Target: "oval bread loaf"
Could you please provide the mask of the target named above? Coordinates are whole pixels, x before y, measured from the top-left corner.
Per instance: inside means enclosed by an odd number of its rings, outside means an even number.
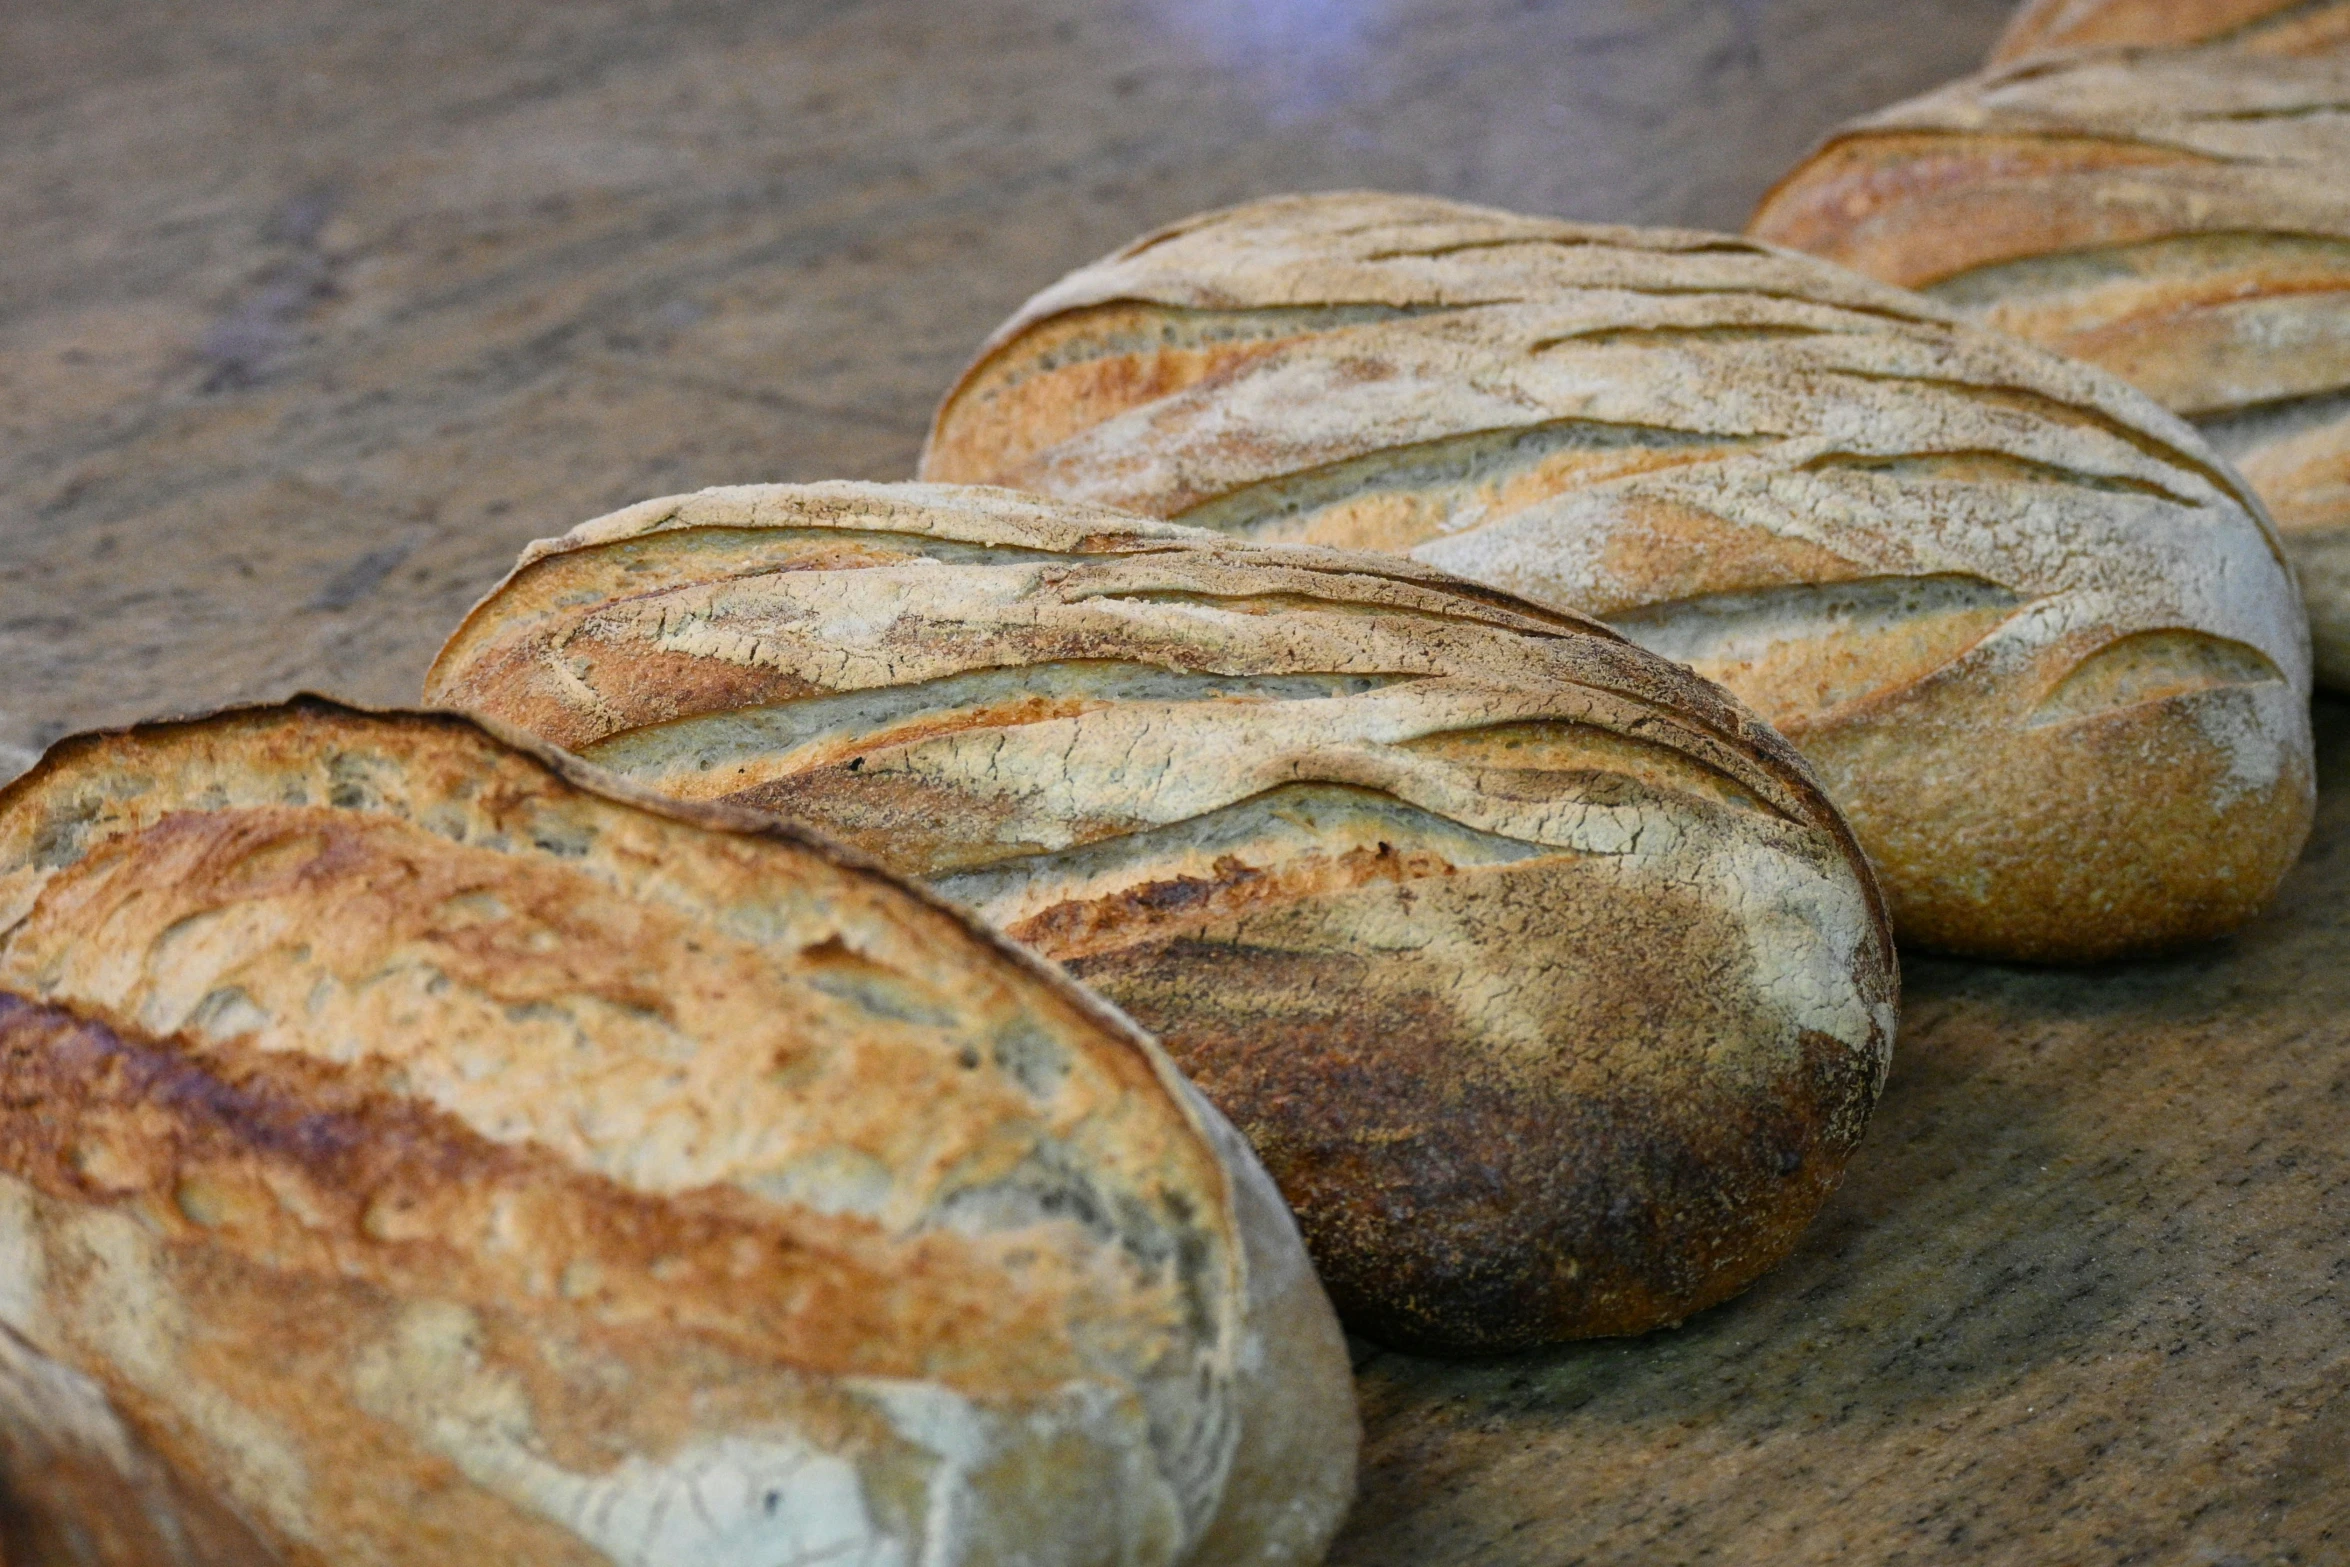
[[[2202,45],[2270,56],[2308,55],[2350,46],[2350,0],[2023,0],[1991,54],[1991,64],[2004,65],[2051,53],[2131,46],[2180,47]]]
[[[928,477],[1005,483],[1260,538],[1380,547],[1588,615],[1728,686],[1808,755],[1875,862],[1903,938],[1980,955],[2085,961],[2224,932],[2258,909],[2294,860],[2312,812],[2306,623],[2272,530],[2238,480],[2187,427],[2111,377],[1955,322],[1942,307],[1811,259],[1724,236],[1569,224],[1420,198],[1354,194],[1271,200],[1178,223],[1045,290],[999,331],[941,408],[923,465]]]
[[[668,804],[453,714],[373,714],[310,700],[66,741],[0,796],[0,1428],[9,1490],[41,1524],[35,1559],[116,1564],[622,1564],[626,1567],[1314,1562],[1351,1495],[1356,1425],[1343,1341],[1275,1192],[1230,1130],[1124,1019],[954,910],[822,841],[753,813]]]
[[[1838,1178],[1884,1079],[1893,1028],[1895,965],[1864,861],[1794,753],[1715,690],[1601,630],[1379,555],[1269,548],[1001,491],[839,484],[719,490],[642,504],[537,547],[455,636],[432,672],[427,698],[502,715],[664,792],[758,805],[812,820],[962,900],[1131,1010],[1253,1141],[1296,1211],[1324,1280],[1350,1325],[1393,1344],[1483,1351],[1666,1324],[1734,1293],[1783,1256]]]
[[[2321,60],[2275,60],[2190,52],[2111,54],[1974,77],[1846,127],[1776,189],[1758,211],[1753,231],[1927,293],[1976,320],[2110,369],[2201,426],[2271,508],[2298,567],[2312,623],[2318,677],[2350,691],[2350,178],[2350,53]]]

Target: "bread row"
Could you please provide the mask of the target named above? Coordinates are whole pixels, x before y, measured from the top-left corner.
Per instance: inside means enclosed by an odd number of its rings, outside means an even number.
[[[416,713],[365,713],[316,698],[64,741],[0,801],[0,1466],[43,1559],[116,1563],[1187,1564],[1318,1561],[1352,1494],[1357,1418],[1339,1325],[1415,1350],[1479,1353],[1662,1326],[1730,1296],[1785,1256],[1840,1178],[1887,1076],[1899,993],[1893,938],[1994,957],[2076,961],[2164,950],[2250,918],[2295,859],[2311,815],[2309,584],[2322,668],[2339,679],[2346,366],[2330,203],[2344,6],[2060,0],[2019,13],[1998,72],[1853,126],[1773,194],[1756,228],[1880,276],[1732,236],[1604,227],[1369,192],[1275,199],[1174,224],[1047,288],[996,333],[941,407],[916,485],[745,486],[647,502],[533,546],[448,641]]]
[[[7,1059],[25,1103],[71,1108],[0,1126],[24,1267],[10,1298],[10,1470],[39,1514],[113,1530],[119,1560],[429,1558],[468,1537],[519,1560],[703,1561],[741,1550],[975,1561],[1013,1537],[1070,1561],[1313,1560],[1344,1510],[1353,1409],[1329,1306],[1259,1165],[1147,1041],[905,884],[743,806],[805,820],[985,915],[1143,1020],[1256,1145],[1347,1320],[1389,1343],[1486,1351],[1679,1321],[1783,1258],[1838,1179],[1885,1078],[1898,982],[1868,842],[1914,932],[1951,907],[2002,915],[1977,944],[2098,953],[2223,929],[2267,895],[2307,820],[2308,744],[2291,590],[2255,504],[2187,430],[2109,380],[1958,325],[1927,303],[1746,242],[1580,229],[1441,205],[1349,197],[1273,204],[1203,223],[1223,316],[1107,326],[1091,304],[1046,352],[981,363],[933,450],[1021,447],[1032,471],[1189,474],[1223,533],[995,489],[851,485],[750,488],[647,503],[535,548],[450,641],[427,695],[521,729],[303,705],[69,743],[0,799]],[[1446,574],[1430,562],[1526,561],[1552,608]],[[1058,441],[967,432],[1007,406],[1077,427]],[[1870,790],[1953,842],[1903,857]],[[1126,449],[1098,435],[1134,385],[1158,388]],[[1606,583],[1617,631],[1575,613],[1559,582]],[[1688,664],[1745,687],[1828,771]],[[1293,454],[1279,444],[1300,384],[1324,387]],[[1177,279],[1201,260],[1171,239],[1140,250]],[[1108,1483],[1128,1502],[1106,1514],[1073,1499]],[[1412,544],[1418,560],[1309,542]],[[165,1327],[125,1338],[114,1301]]]

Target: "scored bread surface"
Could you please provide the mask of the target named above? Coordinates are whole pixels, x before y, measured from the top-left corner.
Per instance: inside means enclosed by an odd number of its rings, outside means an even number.
[[[1764,201],[1753,232],[1925,292],[1973,319],[2112,370],[2201,427],[2262,496],[2299,568],[2313,626],[2319,677],[2350,690],[2350,179],[2350,54],[2300,61],[2205,53],[2117,52],[1973,77],[1845,127]]]
[[[754,814],[668,803],[455,714],[375,714],[308,700],[65,741],[0,800],[0,1441],[9,1488],[57,1560],[129,1563],[613,1563],[631,1567],[1315,1561],[1352,1489],[1353,1404],[1343,1345],[1277,1197],[1231,1132],[1125,1020],[955,911],[823,841]]]
[[[1564,223],[1423,198],[1346,194],[1268,200],[1162,229],[1039,294],[997,333],[942,406],[923,462],[926,477],[1007,484],[1258,538],[1381,547],[1608,623],[1730,688],[1805,751],[1874,858],[1902,933],[1928,944],[2009,957],[2092,959],[2211,935],[2250,916],[2294,859],[2311,811],[2307,630],[2273,530],[2240,480],[2181,422],[2109,376],[1958,322],[1945,307],[1796,254],[1725,236]]]
[[[1133,1012],[1252,1140],[1294,1207],[1342,1316],[1374,1337],[1429,1347],[1487,1349],[1668,1323],[1737,1290],[1784,1254],[1839,1175],[1881,1082],[1891,1041],[1894,967],[1865,863],[1797,756],[1720,693],[1603,630],[1388,556],[1264,546],[1000,490],[839,484],[728,488],[645,503],[536,547],[454,636],[427,681],[428,700],[496,714],[663,792],[770,808],[815,822],[966,903]]]
[[[2268,56],[2307,55],[2350,47],[2350,0],[2024,0],[1989,57],[1993,65],[2004,65],[2051,53],[2131,46],[2171,47],[2204,46]]]

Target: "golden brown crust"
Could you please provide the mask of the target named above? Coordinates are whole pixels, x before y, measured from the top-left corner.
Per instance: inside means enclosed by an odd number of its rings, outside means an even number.
[[[724,489],[647,504],[537,547],[452,639],[428,680],[429,700],[531,720],[655,788],[793,812],[964,899],[1137,1014],[1266,1155],[1349,1322],[1388,1341],[1481,1351],[1672,1322],[1741,1288],[1790,1248],[1859,1137],[1890,1045],[1894,963],[1865,860],[1795,752],[1719,692],[1598,627],[1394,558],[1259,545],[1000,491],[837,484]],[[728,694],[681,716],[676,692]]]
[[[1779,185],[1756,214],[1755,233],[1927,291],[1975,320],[2114,371],[2176,411],[2202,421],[2214,444],[2241,467],[2276,517],[2309,599],[2319,677],[2350,689],[2350,591],[2342,587],[2340,560],[2350,549],[2350,501],[2338,479],[2350,464],[2350,428],[2338,406],[2350,383],[2350,191],[2339,175],[2350,149],[2350,54],[2296,61],[2196,51],[2090,54],[1976,76],[1849,126]],[[2327,11],[2350,25],[2350,5]]]
[[[1908,287],[1924,287],[1996,263],[2179,237],[2257,235],[2350,238],[2350,197],[2334,174],[2346,145],[2339,106],[2350,101],[2350,56],[2273,62],[2205,52],[2122,51],[1985,72],[1855,121],[1836,132],[1762,201],[1749,232]],[[2192,272],[2179,263],[2143,271],[2142,286],[2191,282]]]
[[[1107,1533],[1144,1558],[1175,1563],[1218,1525],[1225,1476],[1264,1457],[1238,1390],[1250,1339],[1286,1338],[1299,1395],[1326,1414],[1326,1450],[1287,1449],[1326,1538],[1351,1469],[1342,1359],[1326,1308],[1292,1290],[1272,1325],[1248,1302],[1250,1268],[1296,1272],[1296,1239],[1243,1214],[1249,1171],[1156,1049],[1087,995],[958,913],[809,834],[750,812],[659,801],[574,760],[451,714],[372,714],[313,699],[66,741],[0,796],[0,1217],[9,1264],[6,1330],[59,1415],[0,1405],[20,1450],[86,1456],[12,1474],[49,1518],[83,1505],[93,1446],[134,1494],[205,1494],[274,1561],[761,1562],[921,1548],[976,1560],[1007,1540]],[[1134,1503],[1101,1515],[1089,1499],[1113,1479]]]
[[[1906,938],[1992,956],[2084,961],[2190,941],[2255,908],[2293,856],[2309,810],[2305,627],[2273,530],[2242,480],[2182,423],[2113,378],[1959,323],[1949,307],[1750,240],[1564,223],[1421,198],[1356,193],[1271,200],[1187,220],[1055,283],[997,332],[941,408],[924,464],[931,477],[979,478],[1258,538],[1381,547],[1611,623],[1638,642],[1725,684],[1809,753],[1879,864]],[[2034,181],[2120,160],[2159,173],[2205,152],[2019,130],[1996,153]],[[2076,701],[2054,722],[2043,701],[2104,650],[2150,634],[2170,670],[2111,690],[2126,715],[2092,723]],[[2015,828],[1988,860],[1923,803],[1957,791]],[[2164,895],[2113,899],[2056,867],[2169,864]],[[2175,750],[2179,722],[2205,737],[2198,762],[2145,788],[2147,758]],[[1897,188],[1923,211],[1963,169],[1932,166]],[[1993,236],[2044,220],[2022,204],[1978,229]],[[2092,802],[2109,786],[2144,798],[2135,819]],[[2207,852],[2213,834],[2260,845],[2250,859]],[[2096,788],[2079,795],[2025,793],[2024,777]],[[2248,200],[2230,163],[2215,199]],[[1168,354],[1187,357],[1182,377],[1151,368]]]
[[[2048,54],[2122,47],[2177,47],[2198,45],[2283,56],[2323,53],[2350,44],[2350,0],[2023,0],[1988,60],[1997,67]]]

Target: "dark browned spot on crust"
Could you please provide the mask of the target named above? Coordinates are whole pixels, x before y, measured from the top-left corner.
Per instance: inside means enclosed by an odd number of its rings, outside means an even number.
[[[1727,1092],[1693,1071],[1617,1079],[1604,1094],[1578,1094],[1506,1065],[1438,997],[1373,982],[1374,958],[1177,940],[1076,960],[1070,967],[1153,1029],[1208,1096],[1236,1120],[1293,1206],[1332,1301],[1353,1330],[1403,1348],[1494,1353],[1567,1338],[1640,1332],[1679,1320],[1741,1290],[1784,1255],[1839,1180],[1877,1091],[1869,1056],[1819,1034],[1803,1038],[1800,1065],[1760,1091]],[[1685,1022],[1667,1013],[1653,1023],[1657,1037],[1673,1037]]]

